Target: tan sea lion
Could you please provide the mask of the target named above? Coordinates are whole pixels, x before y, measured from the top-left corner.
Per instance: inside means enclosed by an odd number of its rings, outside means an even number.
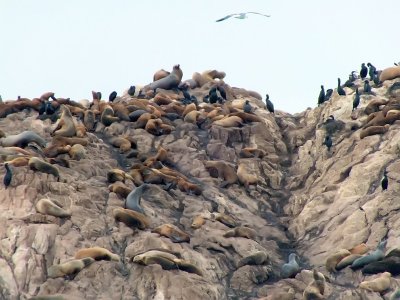
[[[182,79],[183,75],[183,73],[181,69],[179,64],[174,66],[172,71],[170,74],[163,78],[153,82],[150,84],[143,87],[143,91],[145,92],[151,90],[155,90],[159,88],[167,90],[178,87],[178,86]]]
[[[336,270],[340,270],[348,266],[352,265],[353,262],[357,259],[363,256],[360,254],[352,254],[350,255],[345,257],[339,261],[335,267]]]
[[[117,181],[120,181],[125,183],[125,180],[128,179],[133,181],[133,178],[127,173],[122,170],[118,169],[113,169],[107,172],[107,179],[109,183],[113,183]]]
[[[388,104],[388,100],[380,99],[372,99],[367,105],[364,110],[365,114],[369,115],[370,114],[374,112],[380,111],[379,110],[379,108],[380,106]]]
[[[257,185],[258,181],[258,177],[256,175],[252,174],[246,170],[246,164],[244,163],[239,163],[237,172],[237,176],[240,183],[242,184],[248,189],[250,185]]]
[[[36,157],[31,157],[29,160],[28,164],[30,168],[30,169],[38,171],[45,173],[51,174],[56,177],[58,181],[60,177],[58,168],[57,167],[46,162]]]
[[[212,213],[211,216],[212,220],[216,220],[227,226],[231,228],[235,227],[238,225],[234,218],[226,214],[222,213]]]
[[[325,299],[324,295],[326,280],[322,273],[318,272],[314,269],[313,272],[313,276],[314,280],[307,286],[303,293],[303,300]]]
[[[348,249],[351,254],[360,254],[362,255],[366,253],[370,250],[368,246],[364,243],[360,243],[362,244],[357,245],[350,249]]]
[[[72,146],[76,144],[79,144],[83,146],[87,146],[89,143],[88,139],[84,138],[74,137],[70,137],[57,136],[53,137],[53,144],[57,144],[61,146],[70,145]]]
[[[390,80],[395,78],[400,77],[400,66],[392,66],[394,67],[389,67],[383,70],[380,74],[379,78],[380,82],[382,82],[386,80]]]
[[[374,292],[378,292],[380,293],[388,289],[389,289],[390,285],[391,273],[387,272],[385,272],[381,274],[381,276],[372,280],[366,281],[361,282],[359,285],[360,288],[368,290]]]
[[[44,149],[43,152],[44,153],[46,157],[51,158],[57,157],[58,155],[67,153],[70,151],[71,147],[70,145],[60,145],[56,143],[54,143]]]
[[[229,127],[239,127],[243,125],[243,121],[240,117],[236,116],[231,116],[227,117],[224,117],[224,118],[213,122],[212,125],[217,125],[219,126],[228,128]]]
[[[132,189],[128,187],[123,183],[119,181],[117,181],[109,185],[109,191],[112,192],[113,192],[120,196],[124,199],[127,197],[132,190]]]
[[[263,251],[258,251],[248,256],[242,258],[238,263],[237,268],[239,268],[245,265],[260,265],[264,264],[268,262],[268,254]]]
[[[185,232],[181,230],[177,227],[171,224],[164,224],[160,226],[159,226],[152,230],[153,233],[157,233],[163,236],[170,238],[170,240],[176,243],[185,242],[190,242],[190,235]]]
[[[57,217],[70,217],[71,213],[63,209],[62,207],[57,201],[48,199],[47,198],[43,198],[38,201],[35,206],[37,212],[38,212],[45,215],[49,215]]]
[[[191,225],[191,228],[195,229],[199,229],[201,226],[205,224],[205,218],[200,215],[196,216],[195,216]]]
[[[206,170],[209,172],[211,177],[217,178],[221,178],[224,180],[221,184],[220,187],[226,187],[229,185],[236,183],[238,180],[238,176],[237,176],[235,168],[231,165],[223,161],[206,161],[205,166]]]
[[[79,144],[74,144],[70,149],[68,153],[71,158],[71,159],[79,161],[80,160],[86,157],[86,151],[85,147]]]
[[[232,237],[241,237],[254,240],[256,241],[256,239],[257,235],[255,230],[251,228],[243,226],[241,226],[237,227],[233,228],[235,229],[229,230],[224,234],[223,233],[223,237],[227,238]]]
[[[27,166],[29,162],[30,156],[20,156],[22,157],[17,157],[11,160],[5,161],[9,164],[7,165],[13,165],[11,166],[16,167]]]
[[[57,122],[56,127],[53,131],[52,134],[55,136],[72,137],[76,135],[76,129],[74,124],[74,120],[71,113],[69,109],[66,105],[61,105],[61,115],[58,121]]]
[[[326,261],[325,266],[328,272],[336,272],[336,267],[337,263],[347,256],[348,256],[352,253],[346,249],[341,249],[337,251],[329,256],[328,257]]]
[[[257,148],[249,147],[245,147],[247,148],[242,148],[239,154],[241,158],[262,158],[266,155],[265,151]]]
[[[362,129],[360,133],[360,139],[362,139],[368,136],[374,135],[377,134],[382,134],[386,133],[389,129],[390,125],[388,124],[387,124],[383,126],[372,126]]]
[[[150,222],[149,218],[142,214],[132,210],[120,208],[117,208],[113,210],[113,215],[116,221],[121,222],[122,222],[129,227],[136,227],[143,230],[149,227],[150,226]]]
[[[75,259],[61,264],[55,265],[52,266],[48,268],[47,273],[49,278],[53,278],[62,277],[66,275],[73,275],[79,272],[84,268],[88,266],[94,262],[95,260],[90,257],[86,257],[88,258],[79,259]]]
[[[153,76],[153,82],[161,79],[169,75],[171,73],[163,69],[156,71],[155,74]]]
[[[111,260],[119,262],[121,258],[117,255],[104,248],[100,247],[92,247],[90,248],[85,248],[78,250],[75,255],[75,259],[79,259],[83,258],[90,257],[97,261],[100,260]]]

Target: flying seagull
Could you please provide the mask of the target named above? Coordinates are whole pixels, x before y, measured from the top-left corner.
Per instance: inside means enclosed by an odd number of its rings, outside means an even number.
[[[261,15],[266,17],[270,17],[270,15],[267,15],[256,12],[247,12],[243,13],[236,13],[228,15],[220,19],[216,20],[216,22],[219,22],[227,19],[231,17],[234,17],[240,19],[244,19],[248,17],[246,15],[251,13],[252,14],[256,14]]]

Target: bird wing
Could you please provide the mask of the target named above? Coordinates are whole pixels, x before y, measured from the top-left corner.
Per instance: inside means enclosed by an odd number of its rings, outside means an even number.
[[[219,22],[227,19],[235,15],[238,15],[236,14],[232,14],[228,15],[220,19],[216,20],[216,22]]]
[[[255,14],[261,15],[266,17],[270,17],[270,15],[267,15],[256,12],[247,12],[246,14],[250,13]]]

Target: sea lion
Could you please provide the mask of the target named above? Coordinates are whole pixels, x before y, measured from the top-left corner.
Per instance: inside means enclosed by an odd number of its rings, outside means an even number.
[[[203,190],[202,189],[199,185],[193,183],[188,181],[183,178],[179,177],[175,182],[180,190],[190,195],[201,195]]]
[[[313,279],[314,279],[305,289],[303,293],[303,300],[305,300],[324,299],[324,294],[326,282],[326,280],[323,274],[314,269],[313,272]]]
[[[56,136],[71,137],[75,136],[76,134],[76,130],[73,117],[69,109],[66,105],[61,105],[61,115],[57,122],[56,126],[52,133],[52,135]]]
[[[362,267],[373,262],[375,262],[381,260],[384,256],[384,249],[386,246],[387,241],[385,240],[383,241],[382,241],[378,244],[377,249],[370,254],[362,257],[355,260],[351,266],[352,270],[357,269]]]
[[[90,132],[94,130],[94,127],[96,122],[96,118],[94,112],[90,110],[85,110],[84,115],[83,122],[87,130],[88,131]]]
[[[241,111],[237,112],[233,112],[228,114],[227,117],[235,116],[240,118],[244,123],[261,122],[262,122],[262,120],[259,116]]]
[[[113,215],[116,221],[118,222],[122,222],[129,227],[136,227],[143,230],[149,227],[150,225],[150,219],[144,215],[135,211],[134,211],[127,209],[119,208],[117,208],[113,210]]]
[[[235,227],[234,229],[230,230],[223,234],[223,237],[227,238],[232,237],[240,237],[254,240],[256,241],[257,234],[255,230],[251,228],[243,226],[238,226],[240,227]]]
[[[29,143],[33,142],[37,143],[40,147],[45,148],[47,143],[44,139],[34,132],[32,131],[24,131],[16,135],[11,135],[1,138],[0,139],[0,145],[4,147],[9,147],[14,146],[22,148],[26,147]]]
[[[237,176],[240,183],[244,185],[246,189],[248,189],[250,185],[257,185],[258,181],[258,179],[256,175],[252,174],[246,170],[246,164],[244,163],[239,163],[237,172]]]
[[[157,118],[158,119],[149,119],[146,124],[144,129],[151,134],[158,136],[162,135],[161,126],[163,123],[161,119]]]
[[[70,149],[68,153],[71,158],[71,159],[79,161],[80,160],[86,157],[86,149],[80,144],[74,144]]]
[[[53,100],[58,100],[53,96],[55,96],[54,92],[47,92],[43,94],[40,97],[41,100],[45,100],[45,101],[49,100],[50,96]]]
[[[94,262],[95,261],[94,259],[90,257],[85,257],[87,258],[79,259],[74,259],[70,261],[60,264],[54,265],[48,268],[47,273],[47,274],[49,278],[53,278],[62,277],[66,275],[73,275],[79,272],[84,268],[88,266]]]
[[[205,224],[205,218],[200,215],[198,215],[194,217],[193,220],[192,225],[191,223],[191,228],[195,229],[199,229],[201,226]]]
[[[12,179],[12,177],[13,174],[10,168],[8,163],[6,163],[8,162],[4,163],[4,166],[6,170],[5,177],[4,175],[3,182],[6,189],[10,184]]]
[[[127,173],[122,170],[118,169],[113,169],[107,172],[107,180],[109,183],[113,183],[117,181],[121,181],[125,183],[125,180],[128,179],[132,180],[133,182],[133,178]]]
[[[388,289],[390,286],[391,273],[387,272],[383,272],[381,276],[372,280],[366,281],[364,281],[359,284],[359,288],[365,289],[374,292],[378,292],[380,293]]]
[[[394,292],[392,293],[389,299],[390,300],[400,300],[400,288],[399,288]]]
[[[396,78],[400,76],[400,66],[392,66],[394,67],[389,67],[383,70],[380,74],[379,78],[380,82],[382,82],[386,80],[390,80]]]
[[[390,257],[386,257],[382,260],[370,263],[367,265],[363,267],[362,272],[364,274],[375,274],[385,272],[389,272],[393,275],[396,276],[400,274],[400,257],[396,256],[392,256]]]
[[[119,148],[121,153],[125,153],[129,151],[132,147],[132,146],[131,142],[127,139],[123,137],[119,136],[114,136],[108,139],[109,143],[115,147],[117,147]]]
[[[124,208],[136,211],[140,213],[145,214],[145,213],[141,206],[140,207],[141,198],[144,192],[149,189],[150,185],[148,184],[143,184],[138,187],[132,190],[126,198],[125,202],[124,203]]]
[[[82,298],[69,295],[57,294],[54,294],[50,295],[40,295],[29,298],[29,300],[82,300]]]
[[[38,201],[35,206],[36,211],[40,213],[45,215],[49,215],[57,217],[70,217],[71,213],[63,209],[62,207],[57,201],[48,199],[47,198],[43,198]]]
[[[239,154],[241,158],[263,158],[266,154],[264,150],[256,148],[250,147],[245,147],[247,148],[242,148]]]
[[[226,117],[220,120],[215,121],[211,124],[214,125],[215,125],[227,128],[230,127],[239,127],[243,125],[243,121],[240,117],[236,116],[228,116],[230,117]]]
[[[171,241],[175,243],[186,242],[190,242],[190,235],[185,232],[181,230],[177,227],[171,224],[164,224],[160,226],[159,226],[152,230],[153,233],[157,233],[163,236],[170,238]]]
[[[83,146],[87,146],[89,142],[88,139],[84,138],[74,137],[70,137],[57,136],[53,137],[53,144],[57,144],[61,146],[69,145],[72,146],[76,144],[79,144]]]
[[[238,268],[239,268],[245,265],[260,265],[264,264],[268,262],[268,254],[263,251],[258,251],[248,256],[244,257],[238,262],[237,267]]]
[[[178,270],[184,271],[189,273],[198,274],[196,275],[202,276],[202,271],[195,265],[186,261],[177,258],[173,260],[177,266]]]
[[[117,97],[117,93],[118,92],[114,91],[110,93],[109,98],[109,102],[113,102],[116,98]]]
[[[171,73],[163,69],[156,71],[155,74],[153,76],[153,82],[161,79],[169,75]]]
[[[119,181],[117,181],[109,185],[109,191],[115,193],[123,198],[125,198],[131,193],[132,189],[128,187],[123,183]]]
[[[132,262],[145,265],[156,264],[160,264],[163,269],[167,270],[176,269],[176,264],[173,260],[178,258],[174,255],[170,253],[162,251],[156,250],[151,250],[141,254],[135,255]]]
[[[236,227],[238,225],[234,218],[226,214],[222,213],[212,213],[211,216],[212,220],[216,220],[229,227],[232,228]],[[233,235],[235,234],[233,231]],[[232,234],[231,232],[230,234]]]
[[[90,248],[85,248],[78,250],[75,255],[75,259],[79,259],[83,258],[90,257],[97,261],[102,260],[111,260],[119,262],[121,258],[117,255],[111,252],[107,249],[100,247],[92,247]]]
[[[57,157],[58,155],[67,153],[71,150],[71,146],[69,145],[60,145],[56,143],[54,143],[44,149],[43,152],[46,157],[51,158]]]
[[[106,126],[106,127],[119,120],[119,118],[114,116],[114,112],[113,108],[109,105],[105,105],[104,109],[101,114],[100,120],[102,124]]]
[[[206,161],[205,166],[206,170],[209,172],[211,177],[217,178],[221,178],[224,180],[223,181],[220,185],[220,187],[226,187],[229,185],[236,183],[238,180],[238,176],[237,176],[235,168],[231,165],[223,161]]]
[[[137,109],[139,110],[136,110],[130,113],[129,116],[130,121],[133,122],[137,121],[140,116],[146,113],[148,113],[147,111],[142,109]]]
[[[293,288],[289,288],[289,290],[287,291],[274,290],[271,294],[266,297],[260,298],[257,300],[294,300],[295,298],[295,292]]]
[[[30,168],[30,169],[38,171],[45,173],[51,174],[57,178],[57,181],[59,181],[60,177],[58,168],[44,161],[39,158],[35,157],[31,157],[29,160],[28,164]]]
[[[341,270],[350,265],[357,259],[363,256],[360,254],[352,254],[350,255],[349,255],[340,260],[335,267],[336,270]]]
[[[172,72],[165,77],[153,82],[150,84],[143,87],[143,92],[145,92],[151,90],[156,90],[157,88],[161,88],[167,90],[175,88],[177,88],[182,79],[183,75],[183,73],[181,69],[179,64],[174,66]]]
[[[17,157],[9,161],[6,161],[6,163],[10,166],[11,164],[14,168],[15,167],[27,166],[30,158],[30,156],[20,156],[22,157]],[[6,168],[7,170],[7,167]]]
[[[282,266],[281,271],[281,277],[284,278],[293,278],[300,270],[300,268],[297,261],[295,260],[298,258],[296,254],[295,253],[291,253],[289,256],[289,261]]]
[[[388,104],[388,101],[384,99],[374,99],[369,102],[364,110],[365,114],[369,115],[370,114],[374,112],[380,111],[379,110],[379,108],[380,106]]]
[[[382,134],[386,133],[389,129],[390,125],[388,124],[387,124],[383,126],[370,126],[361,130],[360,135],[360,139],[362,139],[368,136],[374,135],[377,134]]]
[[[346,249],[341,249],[337,251],[329,256],[328,257],[325,264],[326,270],[329,272],[336,272],[336,267],[337,263],[347,256],[351,255],[350,251],[349,251]]]
[[[80,138],[82,138],[86,136],[86,132],[87,132],[85,125],[80,121],[76,121],[75,124],[76,132],[76,136]]]

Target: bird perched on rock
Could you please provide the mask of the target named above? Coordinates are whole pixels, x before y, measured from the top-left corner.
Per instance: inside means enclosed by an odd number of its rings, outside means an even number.
[[[256,12],[246,12],[244,13],[238,13],[230,14],[220,19],[216,20],[216,22],[220,22],[225,20],[231,17],[233,17],[239,19],[243,19],[247,18],[247,14],[255,14],[260,15],[266,17],[270,17],[270,15],[267,15]]]
[[[364,82],[364,91],[362,92],[367,93],[371,93],[372,89],[371,91],[371,85],[370,87],[369,82],[370,81],[366,80]]]
[[[362,63],[361,67],[360,74],[361,79],[363,79],[367,76],[368,72],[368,68],[365,65],[365,63]]]
[[[128,95],[133,96],[134,96],[136,88],[134,87],[136,86],[130,86],[130,88],[128,90]]]
[[[328,134],[325,138],[324,143],[323,141],[323,145],[326,145],[328,149],[328,151],[330,151],[330,147],[331,149],[333,143],[331,138]]]
[[[252,111],[252,107],[249,102],[249,100],[246,100],[244,105],[243,106],[243,111],[246,113],[251,113]]]
[[[112,91],[114,92],[110,93],[109,98],[109,102],[113,102],[115,99],[117,95],[117,92],[116,91]]]
[[[375,74],[372,80],[373,80],[373,81],[375,85],[375,87],[379,86],[381,82],[380,83],[379,75],[377,74]]]
[[[372,80],[373,80],[374,77],[377,73],[376,67],[375,67],[370,63],[368,61],[367,65],[369,68],[368,73],[371,81]]]
[[[338,79],[338,84],[337,91],[340,96],[346,96],[346,94],[344,90],[341,85],[341,81],[339,77]]]
[[[4,163],[5,169],[6,169],[6,173],[4,177],[3,182],[6,188],[10,185],[12,178],[12,172],[8,164],[9,163]]]
[[[325,86],[321,85],[321,90],[319,94],[318,101],[318,105],[319,105],[325,102],[325,92],[324,87]]]
[[[222,99],[227,100],[226,92],[224,88],[221,86],[217,86],[217,89],[220,94]]]
[[[325,97],[325,101],[324,102],[329,100],[333,93],[333,89],[328,89],[326,92]]]
[[[358,106],[360,102],[360,97],[359,92],[357,87],[356,92],[353,102],[353,107],[352,111],[354,111]]]
[[[209,94],[209,103],[214,104],[218,102],[220,97],[217,94],[217,89],[218,88],[214,87],[210,89]]]
[[[388,186],[388,183],[387,172],[385,169],[383,176],[382,181],[381,179],[381,184],[382,190],[387,190]]]
[[[341,130],[345,127],[345,123],[344,122],[339,120],[335,120],[335,119],[333,115],[330,115],[327,120],[323,123],[323,127],[325,127],[325,132],[326,130],[327,135],[333,135],[336,131],[340,131]]]
[[[295,276],[300,270],[300,268],[296,260],[297,256],[295,253],[291,253],[289,256],[289,262],[284,264],[282,267],[281,272],[281,277],[284,278],[290,278]]]
[[[345,82],[344,86],[347,87],[352,87],[354,86],[354,82],[357,78],[357,76],[356,71],[352,71],[349,75],[349,79]]]
[[[270,95],[266,94],[266,106],[269,112],[274,113],[274,107],[273,103],[269,100],[269,96]]]

